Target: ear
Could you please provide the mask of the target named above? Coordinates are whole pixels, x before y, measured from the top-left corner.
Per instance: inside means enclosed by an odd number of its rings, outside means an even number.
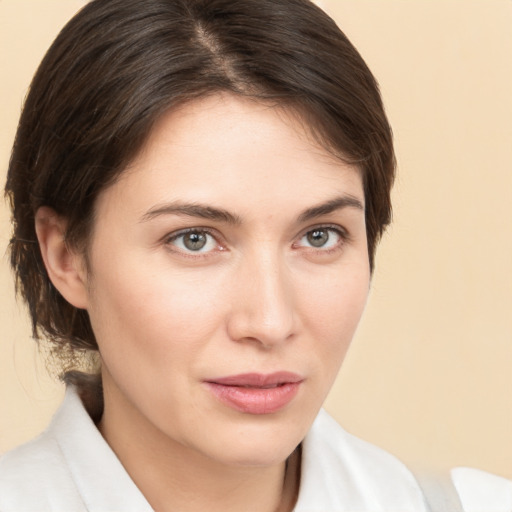
[[[37,211],[35,217],[35,228],[43,260],[50,279],[54,286],[71,305],[81,309],[87,309],[88,299],[87,273],[83,256],[70,249],[65,239],[67,221],[61,217],[52,209],[48,207],[40,207]]]

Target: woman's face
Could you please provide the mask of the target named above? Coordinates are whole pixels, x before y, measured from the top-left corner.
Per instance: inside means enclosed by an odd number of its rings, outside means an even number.
[[[284,460],[304,437],[330,389],[363,311],[369,286],[369,274],[362,180],[358,170],[335,159],[313,142],[295,117],[269,106],[228,95],[217,95],[186,105],[165,115],[158,123],[143,150],[118,181],[99,196],[89,256],[87,307],[102,357],[107,419],[112,417],[184,450],[231,465],[269,465]]]

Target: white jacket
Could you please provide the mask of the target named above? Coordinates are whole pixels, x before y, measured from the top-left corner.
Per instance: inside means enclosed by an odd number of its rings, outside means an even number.
[[[152,510],[86,412],[75,390],[69,387],[63,403],[46,431],[36,439],[0,457],[0,512],[143,512]],[[325,411],[321,411],[303,443],[300,493],[294,512],[425,512],[423,498],[415,479],[404,465],[388,453],[345,432]],[[480,471],[462,468],[451,472],[466,512],[512,512],[512,482]]]

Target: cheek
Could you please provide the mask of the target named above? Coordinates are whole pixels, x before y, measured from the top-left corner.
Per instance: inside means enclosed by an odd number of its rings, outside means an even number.
[[[127,359],[136,352],[140,362],[146,359],[157,365],[171,358],[175,360],[183,355],[183,346],[187,349],[186,354],[191,355],[218,326],[222,301],[220,294],[223,288],[210,278],[197,274],[168,273],[162,266],[130,262],[125,262],[117,258],[115,267],[111,266],[100,269],[95,273],[90,302],[90,313],[91,321],[104,359],[112,351],[122,349],[122,353],[115,357]],[[219,305],[213,309],[212,304]]]
[[[369,272],[364,265],[355,265],[334,273],[318,282],[316,286],[310,286],[301,293],[305,297],[302,308],[309,313],[304,316],[305,328],[313,334],[312,338],[316,344],[312,348],[318,355],[324,367],[336,373],[348,349],[365,308],[369,289]]]

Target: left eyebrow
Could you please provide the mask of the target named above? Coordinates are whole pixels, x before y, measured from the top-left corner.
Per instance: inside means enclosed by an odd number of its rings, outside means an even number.
[[[340,197],[334,198],[322,204],[309,208],[302,212],[298,218],[299,222],[306,222],[318,217],[329,214],[341,209],[348,208],[353,208],[364,211],[364,207],[362,202],[354,196],[345,195]]]

